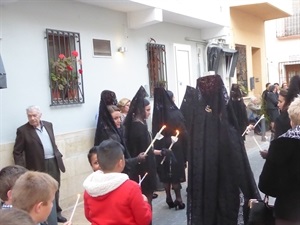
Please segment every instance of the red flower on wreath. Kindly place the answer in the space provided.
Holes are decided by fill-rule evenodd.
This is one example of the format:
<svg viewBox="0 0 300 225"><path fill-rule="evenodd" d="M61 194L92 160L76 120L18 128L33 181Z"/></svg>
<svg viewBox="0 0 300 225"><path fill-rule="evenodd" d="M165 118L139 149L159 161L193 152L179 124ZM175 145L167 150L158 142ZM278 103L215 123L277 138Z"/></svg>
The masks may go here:
<svg viewBox="0 0 300 225"><path fill-rule="evenodd" d="M57 60L51 62L51 79L54 83L53 82L52 87L56 85L57 85L59 90L64 90L66 87L71 88L74 81L77 81L78 77L78 73L82 75L82 69L80 69L76 72L75 68L79 67L81 64L81 60L77 59L78 55L79 55L77 51L71 51L71 56L67 57L66 58L64 54L59 54Z"/></svg>

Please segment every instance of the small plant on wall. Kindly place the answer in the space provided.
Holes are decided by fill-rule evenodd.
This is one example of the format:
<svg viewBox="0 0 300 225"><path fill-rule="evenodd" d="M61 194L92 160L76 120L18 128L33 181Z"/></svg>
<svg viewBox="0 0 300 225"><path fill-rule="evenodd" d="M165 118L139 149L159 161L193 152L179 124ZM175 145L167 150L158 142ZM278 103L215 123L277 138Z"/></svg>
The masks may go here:
<svg viewBox="0 0 300 225"><path fill-rule="evenodd" d="M76 100L78 91L78 79L81 74L82 76L82 69L80 68L81 64L81 60L77 58L79 53L76 51L72 51L71 56L67 57L63 54L59 54L57 60L51 62L51 71L50 75L51 79L51 87L52 91L56 98L66 97Z"/></svg>
<svg viewBox="0 0 300 225"><path fill-rule="evenodd" d="M49 29L46 29L46 36L48 53L49 75L49 84L51 92L51 106L61 105L80 104L84 103L83 71L82 68L81 55L80 38L80 34L73 32Z"/></svg>

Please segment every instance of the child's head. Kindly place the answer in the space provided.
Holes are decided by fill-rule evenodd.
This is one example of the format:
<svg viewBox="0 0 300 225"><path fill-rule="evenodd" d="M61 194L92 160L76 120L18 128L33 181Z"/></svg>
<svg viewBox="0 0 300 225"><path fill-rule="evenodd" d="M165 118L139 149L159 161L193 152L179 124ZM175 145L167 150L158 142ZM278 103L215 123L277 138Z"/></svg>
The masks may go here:
<svg viewBox="0 0 300 225"><path fill-rule="evenodd" d="M98 161L102 171L105 173L112 172L122 172L124 168L125 164L125 161L123 152L124 148L119 142L110 139L103 141L97 148L97 155Z"/></svg>
<svg viewBox="0 0 300 225"><path fill-rule="evenodd" d="M12 206L24 210L29 213L33 220L37 223L45 221L49 215L51 211L55 194L58 189L58 182L48 174L40 172L34 171L29 171L19 177L12 189Z"/></svg>
<svg viewBox="0 0 300 225"><path fill-rule="evenodd" d="M28 213L20 209L15 208L11 208L11 209L4 210L0 210L0 225L21 225L19 224L26 225L36 225Z"/></svg>
<svg viewBox="0 0 300 225"><path fill-rule="evenodd" d="M11 190L15 183L18 178L27 171L27 169L21 166L17 165L10 165L12 166L8 166L1 169L0 174L0 198L7 204L11 204Z"/></svg>
<svg viewBox="0 0 300 225"><path fill-rule="evenodd" d="M87 154L88 160L94 172L95 171L100 170L100 168L97 157L97 149L98 148L94 147L90 149L88 155Z"/></svg>

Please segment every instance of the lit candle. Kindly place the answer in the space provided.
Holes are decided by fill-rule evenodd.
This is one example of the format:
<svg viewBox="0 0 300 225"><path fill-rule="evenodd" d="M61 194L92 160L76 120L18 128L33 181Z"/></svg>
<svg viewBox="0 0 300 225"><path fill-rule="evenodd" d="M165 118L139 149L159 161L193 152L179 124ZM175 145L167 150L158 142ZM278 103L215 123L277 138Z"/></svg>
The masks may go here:
<svg viewBox="0 0 300 225"><path fill-rule="evenodd" d="M69 221L72 221L72 219L74 215L75 211L79 201L80 195L79 193L77 196L76 204L75 202L75 204L71 215Z"/></svg>
<svg viewBox="0 0 300 225"><path fill-rule="evenodd" d="M170 144L169 148L171 151L171 149L175 142L176 143L177 142L179 133L180 133L177 129L176 131L176 135L175 136L171 136L172 143ZM165 160L166 156L165 156L161 162L161 164L163 164Z"/></svg>
<svg viewBox="0 0 300 225"><path fill-rule="evenodd" d="M179 138L177 138L180 132L177 130L176 131L176 136L175 137L173 136L171 137L172 141L171 146L170 144L169 149L171 149L175 142L176 143L178 139Z"/></svg>
<svg viewBox="0 0 300 225"><path fill-rule="evenodd" d="M152 145L153 147L154 142L157 140L161 133L166 127L166 125L163 125L161 129L159 131L155 136L155 137L150 144L144 154L148 154L147 153L150 149Z"/></svg>

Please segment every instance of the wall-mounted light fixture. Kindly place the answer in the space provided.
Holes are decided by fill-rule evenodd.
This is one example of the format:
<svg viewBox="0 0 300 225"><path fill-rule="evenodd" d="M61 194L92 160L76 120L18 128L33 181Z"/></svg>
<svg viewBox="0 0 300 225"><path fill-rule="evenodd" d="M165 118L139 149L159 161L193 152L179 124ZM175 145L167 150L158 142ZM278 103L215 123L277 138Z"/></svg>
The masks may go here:
<svg viewBox="0 0 300 225"><path fill-rule="evenodd" d="M127 48L125 47L119 47L118 50L118 52L123 53L127 52Z"/></svg>

